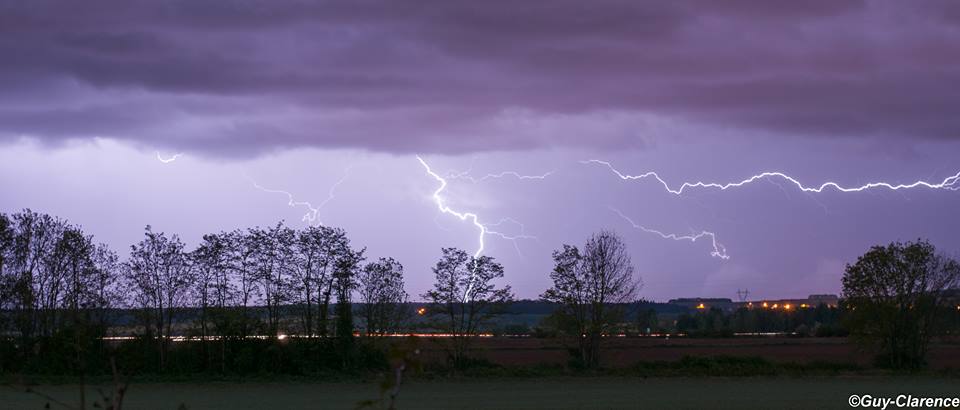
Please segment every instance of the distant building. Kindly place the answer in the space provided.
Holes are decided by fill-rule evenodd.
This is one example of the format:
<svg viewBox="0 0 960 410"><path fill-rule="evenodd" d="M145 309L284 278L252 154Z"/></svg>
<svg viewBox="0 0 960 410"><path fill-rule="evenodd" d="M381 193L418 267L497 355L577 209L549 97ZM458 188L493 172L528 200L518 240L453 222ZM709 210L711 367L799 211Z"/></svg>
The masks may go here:
<svg viewBox="0 0 960 410"><path fill-rule="evenodd" d="M728 298L679 298L669 300L668 304L682 307L693 310L707 310L715 308L725 311L731 311L736 309L734 302Z"/></svg>
<svg viewBox="0 0 960 410"><path fill-rule="evenodd" d="M728 298L680 298L668 300L668 304L692 310L709 310L715 308L729 313L742 307L749 308L783 309L785 310L815 308L821 304L831 307L837 307L839 302L839 296L831 294L813 294L804 299L773 299L739 302L734 302Z"/></svg>
<svg viewBox="0 0 960 410"><path fill-rule="evenodd" d="M759 300L744 302L740 302L736 303L737 307L776 309L781 309L785 310L798 309L815 308L822 304L828 307L837 307L839 303L839 296L831 294L813 294L804 299L775 299Z"/></svg>

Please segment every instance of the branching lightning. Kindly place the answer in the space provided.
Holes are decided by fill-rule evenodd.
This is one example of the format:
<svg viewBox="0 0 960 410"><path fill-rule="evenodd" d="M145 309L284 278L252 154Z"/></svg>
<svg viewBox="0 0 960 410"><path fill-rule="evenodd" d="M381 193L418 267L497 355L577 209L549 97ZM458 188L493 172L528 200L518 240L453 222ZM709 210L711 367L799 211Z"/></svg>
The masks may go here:
<svg viewBox="0 0 960 410"><path fill-rule="evenodd" d="M183 153L177 153L172 156L173 157L166 158L162 157L161 153L158 151L156 151L156 156L159 161L165 164L171 163L175 161L180 157L184 155Z"/></svg>
<svg viewBox="0 0 960 410"><path fill-rule="evenodd" d="M486 224L487 234L497 236L503 239L510 240L513 244L515 249L520 256L524 256L521 251L517 242L518 239L526 239L539 240L536 236L526 234L526 228L523 224L511 218L503 218L496 223ZM520 231L520 235L509 235L489 229L492 227L499 227L506 223L510 223L518 226Z"/></svg>
<svg viewBox="0 0 960 410"><path fill-rule="evenodd" d="M684 182L677 188L671 188L669 184L656 173L652 171L637 175L631 175L625 174L616 169L610 162L595 159L580 161L584 164L597 164L605 166L620 178L624 180L638 180L648 178L652 178L659 182L667 192L677 195L682 194L686 188L716 188L722 190L739 187L765 178L780 178L794 185L803 192L821 193L828 188L844 193L859 192L876 188L885 188L893 191L921 187L933 189L943 189L955 191L960 190L960 172L937 183L933 183L921 180L908 184L893 184L885 182L873 182L855 187L845 187L835 182L830 181L822 183L819 187L806 186L794 178L781 172L763 172L738 182L722 183L704 182L700 181L694 182Z"/></svg>
<svg viewBox="0 0 960 410"><path fill-rule="evenodd" d="M337 188L349 177L350 166L345 171L343 176L329 189L327 198L322 201L319 205L315 206L307 201L300 201L296 200L294 195L288 191L266 188L260 185L247 175L247 177L256 189L266 192L282 194L286 195L288 199L288 206L293 207L305 207L308 211L304 215L301 220L303 222L313 226L321 226L325 224L319 219L319 211L325 207L329 202L335 198Z"/></svg>
<svg viewBox="0 0 960 410"><path fill-rule="evenodd" d="M740 187L761 180L765 180L776 185L786 194L787 190L776 180L780 179L807 193L820 193L828 189L844 193L859 192L877 188L883 188L895 191L916 188L941 189L955 191L960 190L960 172L938 183L921 180L907 184L893 184L886 182L873 182L853 187L846 187L832 181L825 182L818 186L806 186L796 179L782 172L763 172L737 182L721 183L699 181L695 182L685 182L674 188L655 172L651 171L636 175L625 174L613 166L610 162L596 159L579 161L583 164L596 164L604 166L622 180L639 180L649 178L656 180L667 192L677 195L682 195L687 188L712 188L722 190ZM705 231L688 235L669 234L639 225L620 211L614 208L609 208L637 229L660 236L664 239L697 241L702 238L710 238L713 248L711 255L723 259L729 259L725 247L716 240L716 236L713 232Z"/></svg>
<svg viewBox="0 0 960 410"><path fill-rule="evenodd" d="M504 218L496 223L488 224L482 223L478 215L474 213L457 211L449 207L441 194L446 188L448 184L447 179L434 172L430 166L419 156L415 156L427 173L440 183L439 187L432 193L432 198L441 213L452 215L463 221L470 221L478 231L478 246L473 256L478 257L482 255L485 249L485 236L490 234L513 242L516 249L520 252L516 241L520 239L538 239L534 236L527 235L522 224L510 218ZM510 235L491 229L502 225L506 223L511 223L520 227L521 235ZM474 284L472 279L464 293L463 300L468 301ZM509 171L504 173L499 177L515 174L520 177L518 173ZM459 178L474 180L472 177L465 177L465 173L461 173ZM498 178L498 174L492 174L487 177ZM543 178L519 178L523 179L541 179Z"/></svg>
<svg viewBox="0 0 960 410"><path fill-rule="evenodd" d="M610 206L610 210L614 212L630 224L633 228L641 230L645 232L655 234L664 239L669 239L677 241L688 241L695 242L700 239L705 238L709 238L711 242L712 246L711 256L720 258L725 260L729 259L726 249L722 244L717 241L715 233L707 231L702 231L688 235L668 234L661 231L645 227L636 223L617 209Z"/></svg>

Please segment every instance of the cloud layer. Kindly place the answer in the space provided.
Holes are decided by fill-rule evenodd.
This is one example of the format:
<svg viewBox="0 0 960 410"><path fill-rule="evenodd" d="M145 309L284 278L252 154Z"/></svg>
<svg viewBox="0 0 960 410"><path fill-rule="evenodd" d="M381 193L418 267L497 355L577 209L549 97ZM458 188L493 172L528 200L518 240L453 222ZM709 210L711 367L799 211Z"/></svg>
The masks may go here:
<svg viewBox="0 0 960 410"><path fill-rule="evenodd" d="M85 3L49 1L9 2L0 6L0 139L27 137L49 142L105 136L156 147L233 156L297 147L354 148L393 153L426 152L447 153L585 146L613 149L641 149L653 138L715 138L693 130L729 130L773 138L857 138L904 142L960 138L960 89L949 85L960 83L960 7L951 2L840 2L823 0L774 4L765 1L611 2L556 1L528 3L433 1L412 3L363 1L320 3L285 1L152 2L116 1Z"/></svg>

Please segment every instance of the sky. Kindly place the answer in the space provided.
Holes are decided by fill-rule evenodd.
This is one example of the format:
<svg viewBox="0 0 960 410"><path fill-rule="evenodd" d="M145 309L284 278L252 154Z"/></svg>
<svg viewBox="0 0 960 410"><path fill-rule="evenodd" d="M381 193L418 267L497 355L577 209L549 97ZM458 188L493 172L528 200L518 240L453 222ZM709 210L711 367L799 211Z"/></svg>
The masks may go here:
<svg viewBox="0 0 960 410"><path fill-rule="evenodd" d="M558 1L518 3L430 0L417 2L185 1L36 2L0 2L0 213L29 208L67 218L123 254L142 237L144 226L179 235L193 247L204 233L285 222L300 228L316 208L314 222L346 229L356 247L367 247L368 257L393 256L405 265L407 290L415 298L429 287L442 246L478 251L481 237L476 226L440 209L472 214L493 233L483 236L483 253L499 260L518 297L535 298L550 286L551 252L565 244L581 245L593 231L614 230L625 240L643 285L639 296L653 300L699 296L736 298L737 289L749 289L752 298L802 297L812 293L839 293L843 268L872 245L926 238L947 254L960 255L959 189L960 162L960 4L949 1L838 1L772 2L759 0L654 2L634 1ZM806 192L783 177L769 176L726 189L692 186L673 194L684 182L735 183L765 172L781 172L810 188L830 181L849 188L880 181L895 185L924 181L934 185L892 190L881 186L854 192ZM661 178L623 179L614 170L628 176L654 172ZM701 236L697 241L676 240L668 235Z"/></svg>

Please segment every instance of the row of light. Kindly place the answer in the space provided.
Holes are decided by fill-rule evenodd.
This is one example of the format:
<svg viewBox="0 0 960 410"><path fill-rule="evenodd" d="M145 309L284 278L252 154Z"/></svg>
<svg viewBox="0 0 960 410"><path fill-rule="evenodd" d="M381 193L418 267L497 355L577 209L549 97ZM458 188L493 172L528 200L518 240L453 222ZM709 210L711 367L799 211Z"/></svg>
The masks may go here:
<svg viewBox="0 0 960 410"><path fill-rule="evenodd" d="M775 303L771 305L767 302L762 302L761 306L765 309L777 309L790 310L794 308L794 305L787 303L782 305ZM707 308L702 302L695 307L701 311ZM804 303L799 305L799 308L804 308L802 309L810 308L810 305ZM750 301L747 305L748 308L753 308L754 304ZM957 307L960 309L960 306Z"/></svg>
<svg viewBox="0 0 960 410"><path fill-rule="evenodd" d="M383 337L420 337L445 338L463 336L485 338L494 337L493 333L480 333L467 335L448 333L387 333L376 335ZM198 341L210 341L221 340L220 336L171 336L162 338L175 342ZM285 334L275 336L278 340L293 339L314 339L327 338L330 336ZM100 340L111 341L129 341L141 338L137 336L104 336ZM273 339L274 336L260 335L248 335L242 338L249 340L254 339L259 339L264 340ZM356 337L364 336L358 332L352 334ZM514 337L521 335L506 335Z"/></svg>

